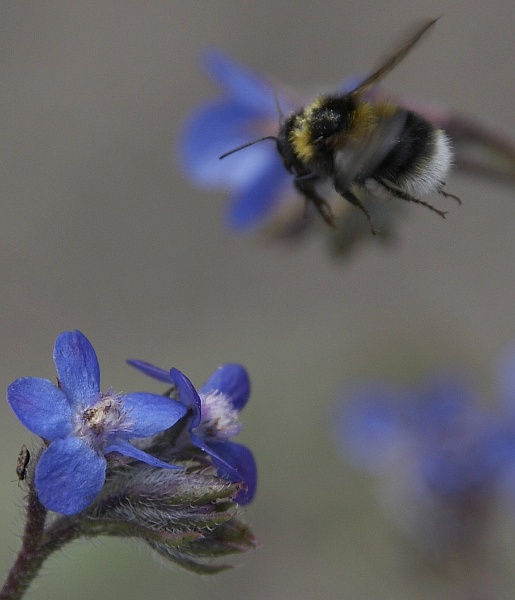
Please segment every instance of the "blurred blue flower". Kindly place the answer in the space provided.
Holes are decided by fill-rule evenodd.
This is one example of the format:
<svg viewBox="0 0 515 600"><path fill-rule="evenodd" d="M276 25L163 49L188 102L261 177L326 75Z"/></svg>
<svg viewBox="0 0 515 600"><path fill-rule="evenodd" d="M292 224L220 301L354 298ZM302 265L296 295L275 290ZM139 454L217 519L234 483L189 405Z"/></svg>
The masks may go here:
<svg viewBox="0 0 515 600"><path fill-rule="evenodd" d="M212 51L204 55L204 65L210 76L223 88L224 98L207 102L193 113L185 124L180 141L180 155L185 170L190 179L198 185L210 188L228 189L233 196L226 217L231 228L242 231L261 223L277 205L285 194L291 191L291 175L286 171L273 141L267 141L254 145L223 160L218 160L222 154L247 142L277 132L280 120L279 107L288 112L293 108L285 95L278 95L275 87L262 78L220 52Z"/></svg>
<svg viewBox="0 0 515 600"><path fill-rule="evenodd" d="M451 503L469 503L490 494L499 477L515 460L515 421L498 418L480 408L475 392L462 378L447 374L435 376L412 388L400 388L384 383L370 384L345 392L340 410L339 427L337 431L338 443L342 453L358 467L375 474L403 467L407 468L417 488Z"/></svg>
<svg viewBox="0 0 515 600"><path fill-rule="evenodd" d="M174 425L187 412L184 406L165 397L148 393L118 394L111 389L105 394L100 392L100 370L95 351L86 337L79 331L63 332L56 340L53 356L58 378L58 386L46 379L27 377L15 380L7 389L7 400L19 420L33 433L50 442L37 463L35 471L35 485L40 500L47 509L67 515L76 514L88 506L100 492L104 484L107 463L105 455L116 452L156 467L176 468L140 450L129 443L128 439L149 437Z"/></svg>
<svg viewBox="0 0 515 600"><path fill-rule="evenodd" d="M382 488L381 501L388 515L398 527L437 562L460 559L467 561L483 552L485 525L495 501L507 493L513 498L515 463L515 347L503 357L499 370L500 388L505 405L503 414L497 415L484 409L479 395L465 378L449 373L436 374L415 386L397 386L384 382L370 382L347 389L340 398L332 428L342 458L357 468L380 477Z"/></svg>
<svg viewBox="0 0 515 600"><path fill-rule="evenodd" d="M247 372L243 366L231 363L222 365L216 370L197 393L191 382L185 375L175 368L167 371L140 360L127 360L128 364L140 370L145 374L175 387L178 399L191 413L188 428L193 445L205 452L210 456L220 475L232 482L244 482L245 488L236 496L236 501L241 504L248 504L253 498L256 490L257 476L256 464L251 451L243 445L228 441L241 431L242 426L239 420L239 413L247 403L250 393L250 382Z"/></svg>

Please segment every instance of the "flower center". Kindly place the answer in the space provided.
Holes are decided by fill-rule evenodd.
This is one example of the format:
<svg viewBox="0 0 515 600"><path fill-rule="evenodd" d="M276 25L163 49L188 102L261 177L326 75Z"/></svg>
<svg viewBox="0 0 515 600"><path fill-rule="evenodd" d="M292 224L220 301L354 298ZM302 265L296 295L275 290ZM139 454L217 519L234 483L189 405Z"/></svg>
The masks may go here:
<svg viewBox="0 0 515 600"><path fill-rule="evenodd" d="M123 405L120 401L120 395L109 389L107 393L101 394L98 401L83 412L79 431L79 435L89 438L92 443L97 447L101 445L125 430L130 430L130 423L127 418L127 412L123 409Z"/></svg>
<svg viewBox="0 0 515 600"><path fill-rule="evenodd" d="M242 425L239 421L238 412L223 394L218 392L201 395L201 421L199 426L194 430L205 439L213 441L224 441L238 434L242 430Z"/></svg>

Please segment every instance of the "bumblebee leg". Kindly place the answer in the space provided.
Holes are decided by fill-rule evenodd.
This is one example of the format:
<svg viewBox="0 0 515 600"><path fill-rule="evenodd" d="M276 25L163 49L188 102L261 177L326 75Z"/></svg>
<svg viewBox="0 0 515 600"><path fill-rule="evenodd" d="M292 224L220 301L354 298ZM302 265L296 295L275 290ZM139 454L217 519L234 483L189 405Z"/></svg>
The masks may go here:
<svg viewBox="0 0 515 600"><path fill-rule="evenodd" d="M438 191L439 195L440 194L446 198L451 198L457 201L460 206L462 203L461 199L458 197L452 194L445 191L444 191L443 187L445 186L445 182L441 181L441 187Z"/></svg>
<svg viewBox="0 0 515 600"><path fill-rule="evenodd" d="M295 177L294 181L296 189L302 194L307 202L312 202L327 224L331 226L332 228L337 229L336 223L330 206L317 192L315 188L315 184L319 177L311 173Z"/></svg>
<svg viewBox="0 0 515 600"><path fill-rule="evenodd" d="M359 198L349 191L348 191L341 195L354 206L360 209L365 215L369 223L370 229L372 234L375 235L380 232L374 228L370 215L368 211L364 205L359 199Z"/></svg>
<svg viewBox="0 0 515 600"><path fill-rule="evenodd" d="M436 208L429 203L412 196L401 190L391 185L383 180L374 178L381 186L394 196L398 198L424 206L434 212L438 214L444 219L448 211L442 211Z"/></svg>

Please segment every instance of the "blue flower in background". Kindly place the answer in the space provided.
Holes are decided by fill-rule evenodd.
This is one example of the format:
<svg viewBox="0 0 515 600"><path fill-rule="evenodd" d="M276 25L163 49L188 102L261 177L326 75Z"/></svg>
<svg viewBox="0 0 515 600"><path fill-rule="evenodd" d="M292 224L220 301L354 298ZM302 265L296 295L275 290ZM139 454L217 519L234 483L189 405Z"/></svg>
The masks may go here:
<svg viewBox="0 0 515 600"><path fill-rule="evenodd" d="M250 380L244 367L238 364L224 364L216 370L197 393L191 382L185 375L175 368L167 371L140 360L127 360L128 364L158 380L176 386L178 399L191 413L188 429L193 445L207 453L221 476L233 482L243 482L246 487L238 494L236 501L241 504L248 504L253 498L256 490L257 472L255 461L251 451L244 446L228 440L240 432L242 426L239 420L239 413L247 403L250 393Z"/></svg>
<svg viewBox="0 0 515 600"><path fill-rule="evenodd" d="M475 392L465 381L456 376L440 375L426 381L421 386L410 388L399 388L383 383L369 384L344 394L337 433L339 446L344 456L359 467L372 473L394 470L401 465L407 466L419 485L423 484L426 491L448 502L469 502L473 499L489 494L499 477L515 458L515 420L508 424L506 420L495 417L479 407Z"/></svg>
<svg viewBox="0 0 515 600"><path fill-rule="evenodd" d="M488 513L488 506L499 492L512 491L515 459L515 347L501 360L500 385L505 406L504 415L497 415L483 409L480 396L464 378L448 374L435 375L415 386L396 386L383 382L368 383L349 389L342 394L333 428L339 450L344 459L360 469L380 477L383 484L383 502L390 517L434 558L452 557L457 550L463 556L479 543Z"/></svg>
<svg viewBox="0 0 515 600"><path fill-rule="evenodd" d="M107 463L105 455L114 452L142 461L154 467L177 468L155 458L130 444L128 439L149 437L174 425L187 412L184 406L163 396L141 392L123 395L114 393L111 389L105 394L100 392L100 370L96 354L88 339L79 331L63 332L56 340L53 356L58 378L58 386L46 379L27 377L15 380L7 389L7 400L19 420L33 433L50 442L38 461L35 471L35 485L40 500L47 509L67 515L76 514L88 506L100 492L104 484Z"/></svg>
<svg viewBox="0 0 515 600"><path fill-rule="evenodd" d="M266 135L275 135L278 131L280 119L278 107L289 113L293 107L284 95L277 96L277 90L268 82L240 64L219 52L212 51L204 55L204 65L210 76L222 87L224 94L223 98L207 102L191 115L184 127L179 145L181 160L188 176L195 184L208 188L228 189L233 196L226 215L229 227L240 232L262 223L287 194L292 192L292 177L286 170L273 141L264 141L219 161L222 154L245 143Z"/></svg>

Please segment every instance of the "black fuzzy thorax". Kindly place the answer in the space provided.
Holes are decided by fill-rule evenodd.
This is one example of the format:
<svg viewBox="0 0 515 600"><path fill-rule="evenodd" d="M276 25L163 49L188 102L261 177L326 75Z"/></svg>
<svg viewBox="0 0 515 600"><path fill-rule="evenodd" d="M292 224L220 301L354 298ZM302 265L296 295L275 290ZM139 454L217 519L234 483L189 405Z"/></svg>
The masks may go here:
<svg viewBox="0 0 515 600"><path fill-rule="evenodd" d="M311 136L313 143L326 139L339 134L348 129L351 120L351 116L356 108L357 104L354 98L347 96L324 97L324 99L320 106L311 110L310 121Z"/></svg>
<svg viewBox="0 0 515 600"><path fill-rule="evenodd" d="M347 96L328 96L318 100L312 105L289 116L280 129L277 139L277 148L288 171L301 175L314 170L320 174L329 175L333 170L333 149L324 142L348 129L351 122L352 114L357 105L356 99ZM290 140L292 131L298 126L309 127L309 139L315 150L315 155L310 165L302 161L295 152Z"/></svg>

